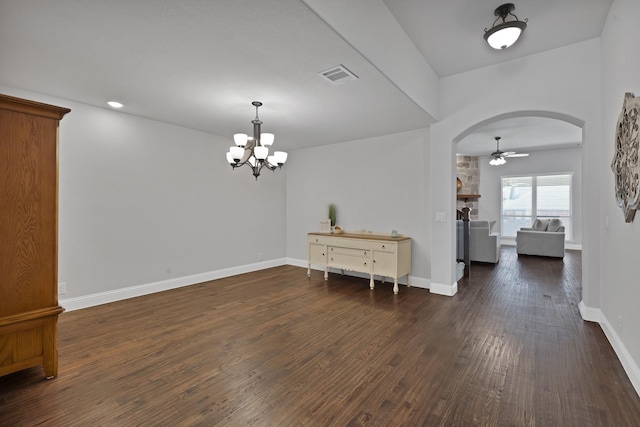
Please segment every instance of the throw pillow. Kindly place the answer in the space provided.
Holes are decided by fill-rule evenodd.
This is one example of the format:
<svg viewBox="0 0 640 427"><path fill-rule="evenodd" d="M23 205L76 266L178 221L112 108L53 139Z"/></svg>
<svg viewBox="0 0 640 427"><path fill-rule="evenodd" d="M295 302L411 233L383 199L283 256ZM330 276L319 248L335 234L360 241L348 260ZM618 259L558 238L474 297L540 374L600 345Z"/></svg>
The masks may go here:
<svg viewBox="0 0 640 427"><path fill-rule="evenodd" d="M535 231L547 231L549 223L549 220L542 220L536 219L532 225L532 229Z"/></svg>
<svg viewBox="0 0 640 427"><path fill-rule="evenodd" d="M562 223L559 219L555 218L550 220L548 226L547 231L552 232L558 232L561 226L562 228Z"/></svg>

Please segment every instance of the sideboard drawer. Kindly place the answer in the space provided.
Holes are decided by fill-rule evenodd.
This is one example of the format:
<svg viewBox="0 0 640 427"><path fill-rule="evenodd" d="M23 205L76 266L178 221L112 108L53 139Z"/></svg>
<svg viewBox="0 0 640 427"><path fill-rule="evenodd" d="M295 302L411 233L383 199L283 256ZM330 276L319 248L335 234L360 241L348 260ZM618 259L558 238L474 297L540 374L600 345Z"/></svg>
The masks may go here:
<svg viewBox="0 0 640 427"><path fill-rule="evenodd" d="M377 251L394 252L394 254L397 250L397 244L393 242L375 242L373 248Z"/></svg>
<svg viewBox="0 0 640 427"><path fill-rule="evenodd" d="M331 242L331 238L330 237L320 236L309 236L308 241L311 245L311 243L327 245Z"/></svg>
<svg viewBox="0 0 640 427"><path fill-rule="evenodd" d="M335 253L337 254L328 254L327 264L332 267L361 272L369 273L372 268L372 259L360 256L356 256L345 254Z"/></svg>
<svg viewBox="0 0 640 427"><path fill-rule="evenodd" d="M370 257L372 251L367 249L353 248L348 248L337 246L331 246L327 248L330 255L335 254L341 254L353 256L366 257Z"/></svg>

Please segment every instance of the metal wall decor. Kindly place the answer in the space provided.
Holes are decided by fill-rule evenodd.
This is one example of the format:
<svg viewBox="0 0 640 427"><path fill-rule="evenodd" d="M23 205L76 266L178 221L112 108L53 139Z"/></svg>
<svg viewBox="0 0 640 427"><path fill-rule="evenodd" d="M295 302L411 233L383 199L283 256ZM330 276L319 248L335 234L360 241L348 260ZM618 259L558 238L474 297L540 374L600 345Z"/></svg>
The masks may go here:
<svg viewBox="0 0 640 427"><path fill-rule="evenodd" d="M640 164L639 160L640 154L640 97L635 97L633 93L625 93L623 107L617 122L615 140L615 150L611 168L615 177L615 193L618 205L622 208L626 222L633 222L636 210L640 205L639 189L640 181Z"/></svg>

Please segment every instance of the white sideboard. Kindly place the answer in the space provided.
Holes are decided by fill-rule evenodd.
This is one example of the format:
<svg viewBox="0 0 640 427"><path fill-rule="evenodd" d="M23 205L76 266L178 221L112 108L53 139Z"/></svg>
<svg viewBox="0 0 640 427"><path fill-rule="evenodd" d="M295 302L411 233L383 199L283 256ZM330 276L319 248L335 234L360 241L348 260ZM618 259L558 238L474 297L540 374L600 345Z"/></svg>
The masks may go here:
<svg viewBox="0 0 640 427"><path fill-rule="evenodd" d="M322 265L324 269L324 279L328 280L328 268L330 267L370 274L370 288L375 289L374 275L393 278L394 282L393 293L398 294L398 278L407 275L407 286L410 286L411 256L411 238L403 236L395 237L379 235L346 233L337 234L313 232L308 234L308 276L311 276L311 265Z"/></svg>

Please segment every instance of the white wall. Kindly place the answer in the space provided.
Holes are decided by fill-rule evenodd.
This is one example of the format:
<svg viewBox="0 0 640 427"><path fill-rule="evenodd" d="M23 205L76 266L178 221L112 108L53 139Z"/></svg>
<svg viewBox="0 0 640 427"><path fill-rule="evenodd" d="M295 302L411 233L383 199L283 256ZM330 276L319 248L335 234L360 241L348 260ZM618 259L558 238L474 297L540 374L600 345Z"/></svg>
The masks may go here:
<svg viewBox="0 0 640 427"><path fill-rule="evenodd" d="M572 242L580 244L582 240L581 224L582 216L581 208L582 202L582 150L579 146L575 148L568 148L531 152L529 157L507 159L507 163L498 167L489 165L488 159L480 160L479 164L480 170L480 183L479 192L481 196L479 200L479 219L497 220L495 231L500 231L501 177L535 174L573 173L572 198L573 221Z"/></svg>
<svg viewBox="0 0 640 427"><path fill-rule="evenodd" d="M347 231L369 230L378 233L390 233L393 228L412 238L412 277L422 278L425 283L430 276L429 263L430 234L426 228L428 224L425 218L428 196L428 184L425 180L425 162L428 151L428 131L424 129L362 140L300 150L291 153L287 173L287 257L307 263L306 233L319 230L319 221L327 217L328 205L333 202L337 208L337 223Z"/></svg>
<svg viewBox="0 0 640 427"><path fill-rule="evenodd" d="M614 177L609 165L613 156L615 128L625 92L634 92L636 96L640 96L640 58L638 44L640 37L640 3L636 0L615 0L612 6L602 36L603 66L603 105L602 160L595 171L601 183L603 217L608 219L608 229L602 224L602 246L600 252L602 267L602 289L600 306L607 326L620 338L634 362L636 373L636 390L640 391L640 335L637 330L640 323L640 281L635 267L640 253L640 213L636 214L634 222L625 224L622 211L616 204L614 193Z"/></svg>
<svg viewBox="0 0 640 427"><path fill-rule="evenodd" d="M1 93L70 108L60 125L59 178L59 281L67 283L67 293L63 298L71 298L255 263L261 251L264 260L283 258L285 254L285 225L286 219L285 170L274 173L268 171L256 182L248 170L232 170L224 158L232 139L195 131L110 110L0 86Z"/></svg>
<svg viewBox="0 0 640 427"><path fill-rule="evenodd" d="M594 39L589 41L441 79L440 91L442 120L431 126L431 173L442 181L432 180L432 210L429 216L432 223L433 242L440 250L432 250L432 282L455 289L454 262L454 233L453 214L455 206L455 152L453 142L459 140L464 133L497 119L528 115L537 115L562 119L583 127L583 170L595 170L600 164L601 125L600 60L600 40ZM599 266L600 182L596 175L584 174L582 211L587 213L583 218L583 300L596 306L599 302ZM447 212L446 222L435 222L435 212ZM440 186L446 186L443 192Z"/></svg>

